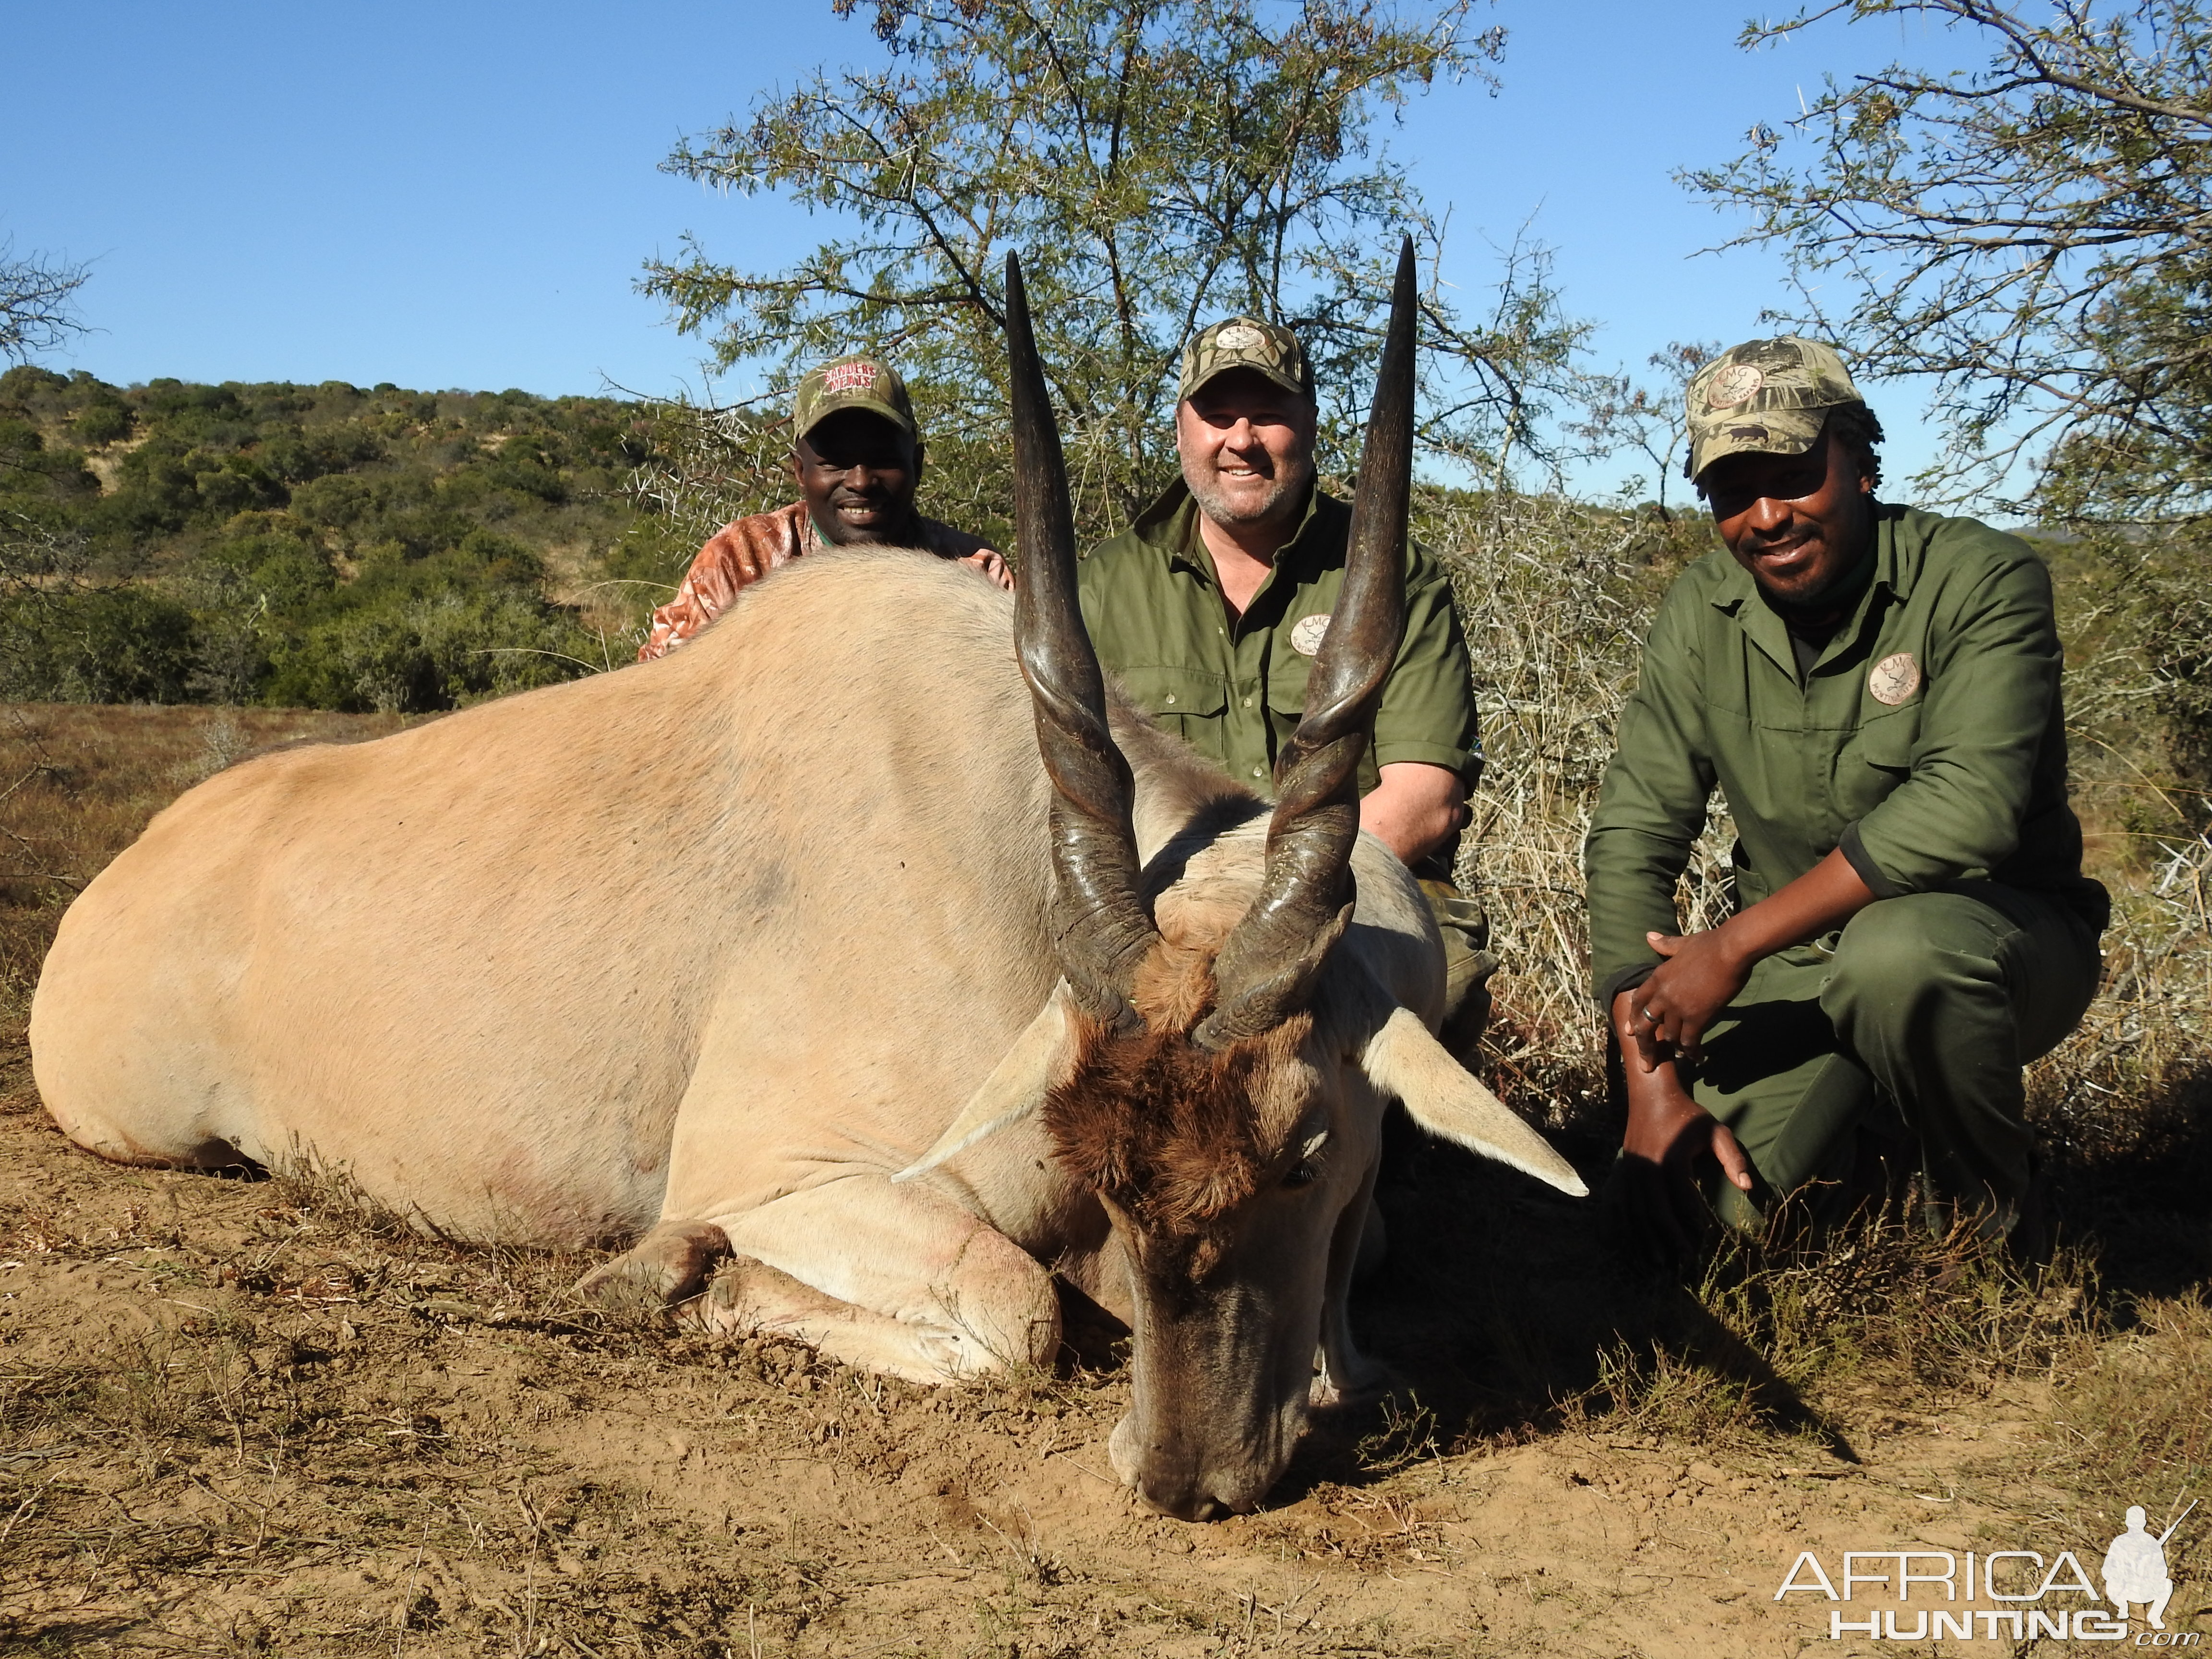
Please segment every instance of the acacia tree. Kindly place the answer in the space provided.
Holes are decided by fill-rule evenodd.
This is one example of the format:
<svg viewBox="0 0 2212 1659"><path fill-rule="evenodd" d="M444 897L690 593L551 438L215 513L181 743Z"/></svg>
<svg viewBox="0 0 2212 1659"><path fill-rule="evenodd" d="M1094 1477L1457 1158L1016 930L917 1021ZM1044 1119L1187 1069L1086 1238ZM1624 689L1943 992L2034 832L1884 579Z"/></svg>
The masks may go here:
<svg viewBox="0 0 2212 1659"><path fill-rule="evenodd" d="M682 328L709 336L719 363L765 365L772 388L755 410L708 411L727 446L757 458L784 446L768 419L799 371L835 351L870 348L896 358L922 402L943 500L945 459L1004 429L1000 268L1007 249L1019 250L1074 476L1079 522L1094 532L1125 520L1172 473L1170 402L1181 347L1210 317L1243 309L1290 324L1306 339L1324 396L1323 465L1346 465L1379 339L1396 232L1412 228L1427 252L1425 436L1431 447L1498 477L1520 456L1544 457L1545 414L1575 384L1571 359L1585 331L1561 313L1541 249L1515 244L1493 305L1471 320L1446 301L1437 275L1442 241L1405 174L1376 141L1376 119L1438 78L1488 80L1504 34L1474 27L1468 0L1411 19L1382 0L877 0L872 21L886 63L819 71L794 90L763 95L745 115L677 148L665 168L732 191L781 192L830 218L836 234L787 267L752 271L717 262L696 239L678 259L648 265L643 289L670 301ZM984 479L1002 468L970 467L979 524L1003 513ZM678 471L655 483L672 500L690 489ZM862 0L833 0L848 17Z"/></svg>
<svg viewBox="0 0 2212 1659"><path fill-rule="evenodd" d="M2170 808L2200 830L2212 817L2212 609L2201 574L2212 526L2212 22L2200 0L2057 0L2034 15L2000 0L1838 0L1743 34L1747 46L1836 17L1934 16L1963 30L1989 54L1984 68L1939 74L1897 65L1827 88L1786 133L1755 128L1749 150L1726 167L1688 175L1692 185L1753 215L1743 241L1786 245L1804 301L1797 318L1837 338L1870 374L1934 376L1949 445L1923 482L1995 495L2007 507L2082 530L2091 620L2118 652L2087 700L2153 714L2169 769L2158 781ZM1999 486L2023 459L2030 488L2007 502ZM2140 672L2115 682L2111 669L2130 659Z"/></svg>
<svg viewBox="0 0 2212 1659"><path fill-rule="evenodd" d="M2196 516L2212 504L2212 27L2199 0L2058 0L2034 10L1998 0L1832 0L1780 22L1747 27L1741 44L1752 47L1838 17L1861 21L1915 14L1950 24L1988 55L1982 68L1937 73L1899 64L1838 82L1783 130L1754 127L1747 151L1727 165L1685 175L1693 189L1750 213L1753 225L1733 244L1784 244L1796 275L1801 307L1773 319L1815 327L1843 344L1869 374L1933 376L1949 443L1930 481L1960 491L1999 489L2017 460L2030 460L2034 512L2152 520Z"/></svg>
<svg viewBox="0 0 2212 1659"><path fill-rule="evenodd" d="M89 279L89 269L38 252L15 257L12 243L0 243L0 356L21 364L38 353L53 349L71 334L83 331L72 301L76 292Z"/></svg>

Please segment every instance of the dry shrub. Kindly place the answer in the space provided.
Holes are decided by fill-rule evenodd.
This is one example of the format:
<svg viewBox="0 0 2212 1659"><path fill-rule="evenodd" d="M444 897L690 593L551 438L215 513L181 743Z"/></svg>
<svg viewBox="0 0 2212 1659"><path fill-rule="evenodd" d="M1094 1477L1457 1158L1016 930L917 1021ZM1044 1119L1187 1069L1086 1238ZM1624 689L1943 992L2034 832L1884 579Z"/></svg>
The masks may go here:
<svg viewBox="0 0 2212 1659"><path fill-rule="evenodd" d="M1554 1127L1588 1127L1603 1108L1603 1031L1589 996L1582 851L1622 705L1635 685L1644 633L1669 579L1704 547L1705 528L1553 497L1427 496L1414 532L1449 568L1469 637L1486 759L1459 864L1462 884L1484 896L1502 967L1492 985L1499 1007L1487 1045L1486 1069L1508 1097ZM1686 927L1708 927L1725 915L1726 852L1733 836L1719 799L1677 898Z"/></svg>

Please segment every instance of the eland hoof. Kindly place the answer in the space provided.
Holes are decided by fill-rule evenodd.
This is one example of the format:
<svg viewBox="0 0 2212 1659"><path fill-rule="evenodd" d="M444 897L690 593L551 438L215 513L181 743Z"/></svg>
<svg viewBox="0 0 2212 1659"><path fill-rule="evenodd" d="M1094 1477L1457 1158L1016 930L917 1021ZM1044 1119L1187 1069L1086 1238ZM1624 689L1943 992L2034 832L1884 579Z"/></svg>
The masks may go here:
<svg viewBox="0 0 2212 1659"><path fill-rule="evenodd" d="M654 1316L700 1293L715 1264L732 1252L723 1229L706 1222L661 1223L626 1252L586 1273L574 1287L575 1295L609 1312L641 1316Z"/></svg>

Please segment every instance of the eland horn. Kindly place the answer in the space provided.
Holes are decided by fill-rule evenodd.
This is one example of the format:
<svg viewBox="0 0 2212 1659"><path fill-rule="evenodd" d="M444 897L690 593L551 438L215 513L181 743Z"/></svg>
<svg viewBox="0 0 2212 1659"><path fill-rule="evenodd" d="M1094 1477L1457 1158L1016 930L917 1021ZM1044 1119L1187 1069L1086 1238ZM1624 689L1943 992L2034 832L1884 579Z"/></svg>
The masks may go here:
<svg viewBox="0 0 2212 1659"><path fill-rule="evenodd" d="M1410 492L1414 405L1416 295L1411 237L1401 243L1387 333L1364 442L1351 521L1344 586L1311 670L1301 723L1279 755L1273 775L1276 797L1259 894L1224 943L1215 966L1216 1006L1193 1034L1199 1044L1215 1050L1270 1030L1307 1003L1331 947L1350 921L1352 896L1349 860L1360 823L1357 775L1384 683L1398 650L1404 627L1404 553Z"/></svg>
<svg viewBox="0 0 2212 1659"><path fill-rule="evenodd" d="M1006 264L1006 313L1014 447L1016 527L1020 559L1016 605L1018 658L1031 694L1040 750L1054 789L1048 826L1055 879L1051 922L1060 965L1079 1008L1093 1018L1126 1029L1137 1020L1129 1000L1134 971L1158 935L1143 896L1132 816L1132 771L1109 735L1101 668L1081 617L1076 591L1075 543L1064 459L1036 344L1018 258L1010 253Z"/></svg>

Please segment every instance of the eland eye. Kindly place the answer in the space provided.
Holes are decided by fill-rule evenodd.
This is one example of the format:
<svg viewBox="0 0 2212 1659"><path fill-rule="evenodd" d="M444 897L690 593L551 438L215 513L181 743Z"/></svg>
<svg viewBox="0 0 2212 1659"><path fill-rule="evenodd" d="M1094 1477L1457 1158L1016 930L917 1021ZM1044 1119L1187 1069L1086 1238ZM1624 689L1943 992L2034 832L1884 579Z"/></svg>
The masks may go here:
<svg viewBox="0 0 2212 1659"><path fill-rule="evenodd" d="M1301 1146L1298 1159L1285 1176L1283 1185L1287 1188L1297 1188L1310 1185L1320 1178L1321 1171L1318 1157L1329 1138L1329 1129L1324 1126L1306 1139Z"/></svg>

